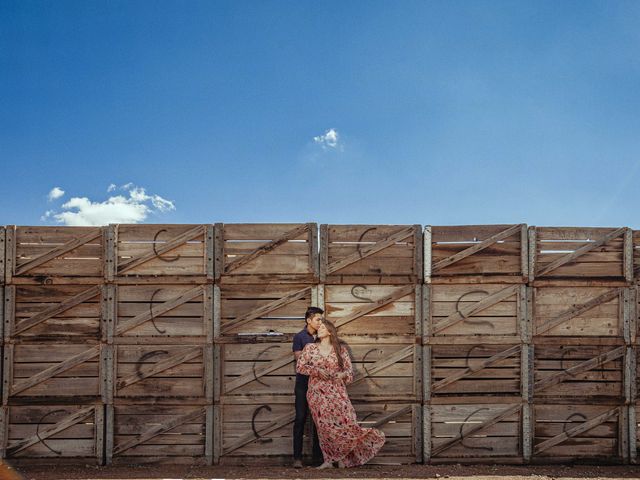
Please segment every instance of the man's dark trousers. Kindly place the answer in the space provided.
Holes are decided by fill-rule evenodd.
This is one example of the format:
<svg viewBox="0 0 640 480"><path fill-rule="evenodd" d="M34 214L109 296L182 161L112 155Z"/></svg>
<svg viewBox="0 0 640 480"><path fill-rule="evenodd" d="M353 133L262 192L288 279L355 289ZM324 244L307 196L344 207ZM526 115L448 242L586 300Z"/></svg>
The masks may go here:
<svg viewBox="0 0 640 480"><path fill-rule="evenodd" d="M308 378L304 379L297 379L295 386L295 410L296 414L294 423L293 436L293 441L294 459L302 459L303 439L304 429L307 417L311 416L308 405L306 396L308 387ZM313 450L312 455L313 463L323 463L323 458L314 422L312 419L311 426Z"/></svg>

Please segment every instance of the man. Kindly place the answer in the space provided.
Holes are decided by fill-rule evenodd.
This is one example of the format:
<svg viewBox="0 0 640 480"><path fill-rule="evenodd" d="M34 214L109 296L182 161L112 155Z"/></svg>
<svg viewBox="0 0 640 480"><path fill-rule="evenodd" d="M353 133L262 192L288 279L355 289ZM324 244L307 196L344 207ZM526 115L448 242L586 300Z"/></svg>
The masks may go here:
<svg viewBox="0 0 640 480"><path fill-rule="evenodd" d="M294 459L293 468L302 468L302 457L304 428L308 415L309 409L306 397L307 393L309 377L308 376L296 373L295 392L295 407L296 413L293 430L293 453ZM305 345L315 341L315 335L321 324L324 311L317 307L309 307L305 314L305 328L294 336L293 343L293 350L296 361L299 357ZM313 441L313 462L319 464L323 462L322 453L320 448L315 426L312 421L311 426Z"/></svg>

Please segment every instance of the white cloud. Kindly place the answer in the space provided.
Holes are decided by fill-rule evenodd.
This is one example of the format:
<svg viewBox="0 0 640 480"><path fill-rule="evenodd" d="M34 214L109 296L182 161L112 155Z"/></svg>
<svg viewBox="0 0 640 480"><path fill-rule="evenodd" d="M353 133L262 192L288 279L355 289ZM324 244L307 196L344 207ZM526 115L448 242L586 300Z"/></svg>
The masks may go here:
<svg viewBox="0 0 640 480"><path fill-rule="evenodd" d="M144 188L135 186L127 183L128 194L111 196L106 201L93 201L86 197L73 197L62 205L63 212L47 211L42 219L54 218L57 222L71 226L98 226L113 223L138 223L144 221L150 214L167 212L175 209L174 203L158 195L149 195ZM109 191L115 190L110 186ZM124 185L121 189L125 189Z"/></svg>
<svg viewBox="0 0 640 480"><path fill-rule="evenodd" d="M48 196L48 200L51 201L62 197L65 193L61 188L56 186L49 192Z"/></svg>
<svg viewBox="0 0 640 480"><path fill-rule="evenodd" d="M336 129L331 128L322 135L316 136L313 137L314 142L319 145L325 150L330 149L337 149L341 151L343 150L343 146L340 140L340 135Z"/></svg>
<svg viewBox="0 0 640 480"><path fill-rule="evenodd" d="M112 183L108 186L107 191L107 192L111 192L115 190L118 187L114 184Z"/></svg>

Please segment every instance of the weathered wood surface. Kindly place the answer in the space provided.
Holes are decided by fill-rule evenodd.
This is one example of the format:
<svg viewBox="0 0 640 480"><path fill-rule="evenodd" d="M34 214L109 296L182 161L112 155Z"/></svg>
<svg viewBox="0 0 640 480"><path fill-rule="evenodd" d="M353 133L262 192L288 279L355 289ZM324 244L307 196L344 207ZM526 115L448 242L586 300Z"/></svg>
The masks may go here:
<svg viewBox="0 0 640 480"><path fill-rule="evenodd" d="M320 263L320 282L330 284L396 284L417 283L422 280L422 242L421 227L417 225L320 225L321 242Z"/></svg>
<svg viewBox="0 0 640 480"><path fill-rule="evenodd" d="M116 321L113 335L115 343L178 343L211 342L213 337L213 299L214 289L213 285L192 285L146 284L144 285L117 285L115 293L116 299L114 317Z"/></svg>
<svg viewBox="0 0 640 480"><path fill-rule="evenodd" d="M3 366L3 403L27 403L31 401L44 402L80 403L94 401L101 397L101 376L102 370L100 357L104 347L99 344L9 344L4 347Z"/></svg>
<svg viewBox="0 0 640 480"><path fill-rule="evenodd" d="M534 429L535 434L533 452L533 460L546 458L553 459L564 459L564 461L581 460L616 460L621 462L626 455L620 435L623 430L621 422L621 407L613 405L577 405L555 404L535 404L534 409L535 422Z"/></svg>
<svg viewBox="0 0 640 480"><path fill-rule="evenodd" d="M521 396L521 353L522 347L518 345L432 345L431 350L431 397L452 397L456 399L461 396L472 397L510 396L517 397Z"/></svg>
<svg viewBox="0 0 640 480"><path fill-rule="evenodd" d="M318 279L318 245L317 226L314 222L305 224L215 224L215 277L221 283L261 283L267 281L286 283L315 283Z"/></svg>
<svg viewBox="0 0 640 480"><path fill-rule="evenodd" d="M391 335L406 342L413 342L414 338L421 335L422 325L421 291L422 285L325 285L324 290L324 301L325 316L336 325L341 336L348 341L350 336L357 335L365 335L373 337L379 335Z"/></svg>
<svg viewBox="0 0 640 480"><path fill-rule="evenodd" d="M471 404L437 405L425 406L430 412L430 440L431 444L429 460L434 461L457 463L462 459L473 459L480 462L496 457L516 459L522 457L521 437L521 416L522 404L518 403L495 404L491 403Z"/></svg>
<svg viewBox="0 0 640 480"><path fill-rule="evenodd" d="M571 336L624 337L624 310L625 306L623 300L624 288L616 287L537 287L533 288L533 333L537 336Z"/></svg>
<svg viewBox="0 0 640 480"><path fill-rule="evenodd" d="M216 336L235 337L239 335L294 334L305 328L304 312L312 303L313 286L303 284L281 284L265 283L251 285L237 284L223 285L219 287L220 304L216 312L220 314L215 323L220 326Z"/></svg>
<svg viewBox="0 0 640 480"><path fill-rule="evenodd" d="M16 283L22 281L28 283L44 283L49 277L73 277L85 283L100 283L103 275L103 241L104 229L100 227L38 227L8 226L6 230L6 270L5 275L7 283Z"/></svg>
<svg viewBox="0 0 640 480"><path fill-rule="evenodd" d="M5 255L6 245L6 229L4 226L0 226L0 285L4 285L5 281L6 259Z"/></svg>
<svg viewBox="0 0 640 480"><path fill-rule="evenodd" d="M534 377L533 394L535 399L543 399L548 402L559 399L569 399L576 403L590 402L597 403L616 401L623 402L625 397L624 386L624 359L626 351L626 347L595 346L537 345L534 349Z"/></svg>
<svg viewBox="0 0 640 480"><path fill-rule="evenodd" d="M170 345L114 345L114 383L113 399L122 403L128 400L171 403L180 400L193 404L210 404L213 398L211 368L213 360L212 346L196 345Z"/></svg>
<svg viewBox="0 0 640 480"><path fill-rule="evenodd" d="M66 285L62 286L42 285L14 285L6 287L6 299L4 303L4 327L6 342L39 341L80 342L87 341L100 341L101 335L102 296L105 287L98 285Z"/></svg>
<svg viewBox="0 0 640 480"><path fill-rule="evenodd" d="M107 407L107 447L106 454L107 464L163 463L172 464L177 463L212 464L212 447L213 437L211 428L206 425L212 421L213 407L187 404L161 405L115 405Z"/></svg>
<svg viewBox="0 0 640 480"><path fill-rule="evenodd" d="M634 277L636 282L640 282L640 230L633 230L633 263Z"/></svg>
<svg viewBox="0 0 640 480"><path fill-rule="evenodd" d="M619 228L563 227L529 227L532 232L529 249L533 252L533 259L530 263L530 275L531 279L552 278L581 278L620 279L631 281L632 276L630 255L632 255L631 244L631 238L626 227Z"/></svg>
<svg viewBox="0 0 640 480"><path fill-rule="evenodd" d="M157 276L178 275L184 277L196 276L205 279L213 279L213 225L169 225L163 224L155 225L147 224L145 225L117 225L113 234L116 251L114 255L115 262L114 271L109 273L112 278L134 276Z"/></svg>
<svg viewBox="0 0 640 480"><path fill-rule="evenodd" d="M430 226L430 243L425 245L425 249L430 249L430 253L424 257L431 258L430 281L438 283L451 276L455 282L490 282L525 283L527 279L527 254L526 227L523 223L516 225L481 225L459 226Z"/></svg>
<svg viewBox="0 0 640 480"><path fill-rule="evenodd" d="M1 420L0 424L2 440L0 457L11 459L12 463L27 464L37 460L49 463L68 463L73 461L84 464L101 464L103 460L103 442L104 408L101 404L85 405L61 404L63 405L40 405L6 406L1 408Z"/></svg>

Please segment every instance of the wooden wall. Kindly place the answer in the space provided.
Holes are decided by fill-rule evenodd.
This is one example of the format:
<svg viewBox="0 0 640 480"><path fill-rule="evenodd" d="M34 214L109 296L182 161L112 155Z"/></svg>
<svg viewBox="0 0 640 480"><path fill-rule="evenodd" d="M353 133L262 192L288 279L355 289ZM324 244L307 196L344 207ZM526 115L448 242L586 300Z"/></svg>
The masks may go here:
<svg viewBox="0 0 640 480"><path fill-rule="evenodd" d="M640 314L640 232L624 228L592 228L528 227L524 225L437 226L403 225L322 225L292 224L115 225L104 227L0 227L0 342L1 356L0 456L17 463L128 464L132 463L287 464L291 461L295 366L291 349L292 337L305 326L303 315L309 305L322 307L350 348L356 376L348 391L362 425L381 427L388 441L372 463L549 463L554 462L635 463L638 457L640 404L637 399Z"/></svg>

